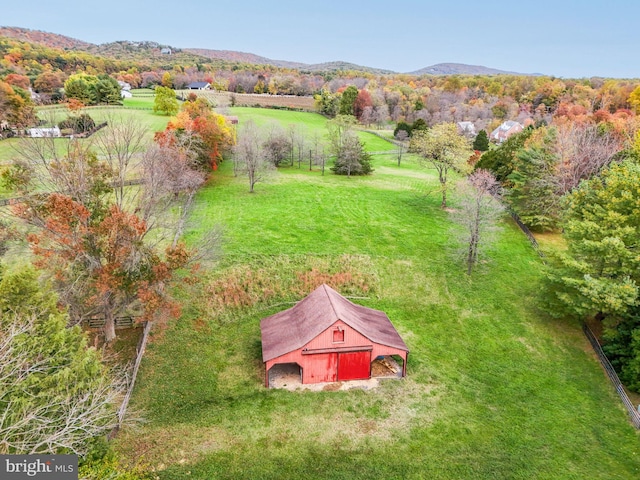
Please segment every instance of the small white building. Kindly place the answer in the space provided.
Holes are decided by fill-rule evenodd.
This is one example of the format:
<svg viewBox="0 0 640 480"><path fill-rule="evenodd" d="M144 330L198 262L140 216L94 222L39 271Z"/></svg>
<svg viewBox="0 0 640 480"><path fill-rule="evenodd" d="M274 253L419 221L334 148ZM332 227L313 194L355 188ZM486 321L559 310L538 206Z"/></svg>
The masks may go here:
<svg viewBox="0 0 640 480"><path fill-rule="evenodd" d="M188 87L185 88L192 90L210 90L211 88L211 84L207 82L193 82L186 86Z"/></svg>
<svg viewBox="0 0 640 480"><path fill-rule="evenodd" d="M123 89L120 93L121 94L121 98L132 98L133 96L131 92Z"/></svg>
<svg viewBox="0 0 640 480"><path fill-rule="evenodd" d="M29 134L31 138L59 137L62 137L61 132L58 126L50 128L29 128Z"/></svg>
<svg viewBox="0 0 640 480"><path fill-rule="evenodd" d="M476 135L476 131L474 123L469 121L460 121L462 122L457 122L457 126L460 133L461 134L467 137L475 137Z"/></svg>

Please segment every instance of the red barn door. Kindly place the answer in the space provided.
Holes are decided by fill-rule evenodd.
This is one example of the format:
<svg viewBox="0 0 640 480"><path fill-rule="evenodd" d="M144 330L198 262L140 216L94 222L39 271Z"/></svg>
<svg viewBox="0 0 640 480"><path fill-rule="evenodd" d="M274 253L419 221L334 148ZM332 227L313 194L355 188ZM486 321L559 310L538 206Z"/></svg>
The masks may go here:
<svg viewBox="0 0 640 480"><path fill-rule="evenodd" d="M359 351L357 352L340 353L338 356L338 381L354 380L361 379L366 379L370 378L370 361L371 351Z"/></svg>
<svg viewBox="0 0 640 480"><path fill-rule="evenodd" d="M337 360L338 355L335 353L330 353L326 354L321 354L311 355L311 361L305 363L303 370L303 383L335 382L337 374Z"/></svg>

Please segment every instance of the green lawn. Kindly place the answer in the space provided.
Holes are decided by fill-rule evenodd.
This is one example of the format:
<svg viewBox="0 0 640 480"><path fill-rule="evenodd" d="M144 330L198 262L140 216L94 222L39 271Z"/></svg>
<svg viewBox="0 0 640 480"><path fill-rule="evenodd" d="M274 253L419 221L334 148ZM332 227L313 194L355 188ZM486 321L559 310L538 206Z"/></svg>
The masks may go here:
<svg viewBox="0 0 640 480"><path fill-rule="evenodd" d="M161 479L277 479L282 478L383 479L628 479L640 476L640 447L637 436L577 325L547 318L538 311L542 263L519 230L506 218L496 250L469 278L455 253L449 219L439 207L436 172L422 169L408 156L398 168L393 157L374 156L374 174L364 178L349 178L294 168L284 169L249 195L246 179L233 177L230 163L226 161L199 195L186 241L196 243L212 226L221 225L225 233L219 264L202 275L202 285L184 295L184 317L156 333L144 359L132 405L132 415L141 415L146 423L122 430L115 447L128 459L148 464ZM331 273L348 271L366 280L369 289L359 303L386 311L410 348L407 379L388 381L375 391L299 392L268 390L263 387L259 319L288 307L280 303L299 300L290 290L311 267ZM264 299L251 307L216 309L212 286L231 286L243 283ZM232 109L241 119L279 120L285 125L298 117L307 128L321 130L324 119L318 115L254 109Z"/></svg>
<svg viewBox="0 0 640 480"><path fill-rule="evenodd" d="M123 106L107 107L87 107L83 111L91 116L97 124L106 121L121 117L132 118L137 123L146 126L149 132L149 139L151 139L154 132L164 130L169 120L168 116L154 113L150 110L143 110L138 108L153 108L153 97L135 97L131 99L126 99ZM21 139L5 139L0 142L0 165L9 163L12 159L16 158L16 150L19 146ZM46 119L53 124L67 117L69 113L65 107L56 106L40 108L38 113L41 118ZM61 151L66 147L68 139L55 140Z"/></svg>
<svg viewBox="0 0 640 480"><path fill-rule="evenodd" d="M303 129L311 139L315 135L325 139L327 132L326 126L327 118L319 114L313 113L249 107L234 107L229 109L233 115L237 115L240 119L240 123L252 120L256 125L266 127L273 123L279 124L282 128L286 129L291 125L296 125ZM393 150L396 148L393 144L368 132L358 131L358 135L365 146L367 151L378 152Z"/></svg>

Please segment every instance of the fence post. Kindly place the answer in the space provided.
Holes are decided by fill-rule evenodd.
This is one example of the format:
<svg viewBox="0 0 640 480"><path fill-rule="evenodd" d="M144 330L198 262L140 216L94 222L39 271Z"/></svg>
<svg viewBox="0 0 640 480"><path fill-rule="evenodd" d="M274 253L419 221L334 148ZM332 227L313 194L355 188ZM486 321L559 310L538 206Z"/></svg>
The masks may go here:
<svg viewBox="0 0 640 480"><path fill-rule="evenodd" d="M117 414L117 424L109 435L110 439L115 437L120 429L125 416L126 412L135 384L139 368L144 354L149 333L154 322L148 321L145 322L143 332L137 348L137 354L132 374L131 380L128 386L125 396Z"/></svg>
<svg viewBox="0 0 640 480"><path fill-rule="evenodd" d="M584 333L598 357L601 364L608 376L627 411L631 421L636 429L640 429L640 414L631 401L624 389L623 385L613 367L606 356L594 334L585 322L582 327Z"/></svg>

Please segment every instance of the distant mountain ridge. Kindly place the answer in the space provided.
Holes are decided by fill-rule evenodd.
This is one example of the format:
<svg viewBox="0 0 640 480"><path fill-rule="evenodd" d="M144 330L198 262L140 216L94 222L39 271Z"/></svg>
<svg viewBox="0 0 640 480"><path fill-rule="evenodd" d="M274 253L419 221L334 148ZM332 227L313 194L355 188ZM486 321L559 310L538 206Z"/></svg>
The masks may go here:
<svg viewBox="0 0 640 480"><path fill-rule="evenodd" d="M171 48L172 52L181 54L180 58L197 62L198 57L214 60L262 65L272 65L278 67L296 69L303 71L314 72L341 71L348 70L365 72L382 75L400 73L390 70L364 66L342 61L336 61L313 64L281 60L275 60L250 53L227 50L218 50L202 48L177 48L151 41L116 41L98 45L63 35L18 27L0 26L0 37L7 37L60 49L84 51L112 58L122 58L130 55L139 59L145 52L152 52L155 57L163 47ZM503 74L518 75L542 75L540 74L526 74L501 70L482 66L453 63L439 63L406 74L413 75L499 75Z"/></svg>
<svg viewBox="0 0 640 480"><path fill-rule="evenodd" d="M219 59L229 61L235 61L263 65L271 65L279 67L296 69L300 70L313 72L343 70L353 70L379 74L392 74L397 72L377 68L358 65L352 63L341 61L335 61L316 64L308 64L300 62L296 62L280 60L275 60L249 53L225 50L217 50L197 48L185 48L182 50L212 59Z"/></svg>
<svg viewBox="0 0 640 480"><path fill-rule="evenodd" d="M280 60L274 60L251 53L227 50L220 50L200 48L185 48L182 50L211 59L218 59L233 62L238 62L255 64L260 65L272 65L287 68L300 68L306 65L304 63Z"/></svg>
<svg viewBox="0 0 640 480"><path fill-rule="evenodd" d="M43 45L48 47L64 49L87 50L97 45L62 35L18 27L4 26L0 26L0 36L8 37L14 39Z"/></svg>
<svg viewBox="0 0 640 480"><path fill-rule="evenodd" d="M434 75L453 75L457 74L470 75L530 75L534 76L542 74L527 74L496 69L483 66L454 63L440 63L407 73L411 75L423 75L427 74Z"/></svg>

